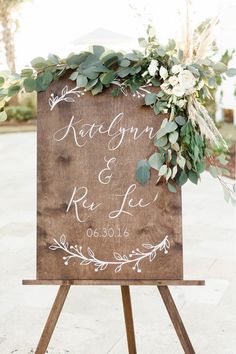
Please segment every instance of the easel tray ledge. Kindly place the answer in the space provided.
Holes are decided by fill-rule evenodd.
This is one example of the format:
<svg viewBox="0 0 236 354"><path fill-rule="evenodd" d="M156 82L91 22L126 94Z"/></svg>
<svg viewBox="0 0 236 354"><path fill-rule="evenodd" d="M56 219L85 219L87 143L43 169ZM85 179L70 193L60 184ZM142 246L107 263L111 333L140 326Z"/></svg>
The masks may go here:
<svg viewBox="0 0 236 354"><path fill-rule="evenodd" d="M23 280L22 283L24 285L77 285L118 285L126 286L133 285L146 285L167 286L201 286L205 285L205 280L139 280L101 280L45 280L40 279L33 280Z"/></svg>

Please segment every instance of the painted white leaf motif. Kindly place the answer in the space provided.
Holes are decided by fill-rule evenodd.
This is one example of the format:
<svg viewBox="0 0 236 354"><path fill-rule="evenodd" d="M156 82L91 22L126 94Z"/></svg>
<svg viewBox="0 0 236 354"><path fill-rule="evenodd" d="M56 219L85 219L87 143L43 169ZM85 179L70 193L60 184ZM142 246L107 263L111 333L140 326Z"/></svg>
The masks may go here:
<svg viewBox="0 0 236 354"><path fill-rule="evenodd" d="M63 233L60 238L60 241L62 245L65 245L66 239L65 235Z"/></svg>
<svg viewBox="0 0 236 354"><path fill-rule="evenodd" d="M142 247L147 251L143 251L138 248L134 250L128 255L122 255L117 252L113 252L114 260L105 260L97 259L93 250L89 246L87 249L87 255L83 253L82 246L78 247L77 245L69 247L68 243L64 234L58 240L54 238L54 244L50 245L49 249L53 251L60 250L64 251L66 255L63 258L64 264L68 265L71 259L80 259L80 265L93 265L96 272L105 270L109 266L115 266L114 272L117 273L121 271L125 265L132 265L133 270L139 273L141 272L140 263L143 260L148 258L151 263L157 256L157 252L165 251L162 253L167 254L170 247L170 243L168 239L168 235L159 243L155 245L147 244L143 244Z"/></svg>
<svg viewBox="0 0 236 354"><path fill-rule="evenodd" d="M94 253L91 249L91 248L88 247L88 254L90 257L94 257Z"/></svg>
<svg viewBox="0 0 236 354"><path fill-rule="evenodd" d="M70 103L75 102L75 97L79 98L85 94L85 92L80 90L78 87L75 87L70 90L69 91L67 84L61 91L61 96L56 96L53 92L51 95L48 101L50 108L51 112L57 104L62 101Z"/></svg>
<svg viewBox="0 0 236 354"><path fill-rule="evenodd" d="M119 253L115 252L113 254L115 258L115 259L120 260L122 260L122 257Z"/></svg>
<svg viewBox="0 0 236 354"><path fill-rule="evenodd" d="M61 94L63 96L65 96L67 94L68 90L68 86L67 85L62 89Z"/></svg>
<svg viewBox="0 0 236 354"><path fill-rule="evenodd" d="M50 245L49 249L51 250L55 250L61 247L54 245Z"/></svg>
<svg viewBox="0 0 236 354"><path fill-rule="evenodd" d="M152 262L154 260L156 256L156 252L155 251L151 253L149 257L150 262Z"/></svg>

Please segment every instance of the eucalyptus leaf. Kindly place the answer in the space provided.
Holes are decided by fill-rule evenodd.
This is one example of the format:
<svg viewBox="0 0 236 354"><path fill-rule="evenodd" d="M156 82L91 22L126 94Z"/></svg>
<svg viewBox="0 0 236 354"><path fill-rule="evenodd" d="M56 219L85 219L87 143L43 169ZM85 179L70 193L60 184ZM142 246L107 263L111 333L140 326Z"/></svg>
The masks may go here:
<svg viewBox="0 0 236 354"><path fill-rule="evenodd" d="M85 87L86 87L86 86L88 82L88 80L86 76L82 75L78 75L76 81L76 85L78 88Z"/></svg>
<svg viewBox="0 0 236 354"><path fill-rule="evenodd" d="M182 116L179 116L175 117L175 120L178 125L182 126L186 124L186 118Z"/></svg>
<svg viewBox="0 0 236 354"><path fill-rule="evenodd" d="M38 70L40 69L44 69L47 65L47 61L42 57L37 57L31 61L31 63L32 67Z"/></svg>
<svg viewBox="0 0 236 354"><path fill-rule="evenodd" d="M168 143L168 139L167 136L162 136L162 137L155 140L155 145L158 147L163 147Z"/></svg>
<svg viewBox="0 0 236 354"><path fill-rule="evenodd" d="M205 169L206 167L204 162L200 162L196 163L196 166L198 173L203 173L201 172L205 171Z"/></svg>
<svg viewBox="0 0 236 354"><path fill-rule="evenodd" d="M174 185L169 182L168 182L167 186L169 191L173 193L176 193L177 191Z"/></svg>
<svg viewBox="0 0 236 354"><path fill-rule="evenodd" d="M101 82L105 85L108 84L109 84L114 80L116 76L116 72L112 71L110 71L106 73L103 73L100 77Z"/></svg>
<svg viewBox="0 0 236 354"><path fill-rule="evenodd" d="M150 167L147 161L148 160L139 160L137 163L136 174L136 178L141 185L145 185L150 178Z"/></svg>
<svg viewBox="0 0 236 354"><path fill-rule="evenodd" d="M74 71L70 76L69 79L73 81L75 81L77 78L79 74L78 71Z"/></svg>
<svg viewBox="0 0 236 354"><path fill-rule="evenodd" d="M124 59L120 62L120 66L123 67L128 67L130 64L131 63L130 60L126 59Z"/></svg>
<svg viewBox="0 0 236 354"><path fill-rule="evenodd" d="M21 86L19 85L12 85L14 86L10 86L8 90L8 96L12 97L13 96L17 94L21 90Z"/></svg>
<svg viewBox="0 0 236 354"><path fill-rule="evenodd" d="M172 170L172 179L174 179L178 171L178 169L177 165L175 165Z"/></svg>
<svg viewBox="0 0 236 354"><path fill-rule="evenodd" d="M117 74L118 74L119 77L123 78L129 75L130 73L130 69L128 66L127 68L123 68L119 70Z"/></svg>
<svg viewBox="0 0 236 354"><path fill-rule="evenodd" d="M157 170L159 170L161 167L164 161L164 160L160 153L155 152L155 153L152 154L149 159L148 162L151 167Z"/></svg>
<svg viewBox="0 0 236 354"><path fill-rule="evenodd" d="M22 70L21 73L21 77L24 78L31 77L33 73L33 70L30 68L26 68Z"/></svg>
<svg viewBox="0 0 236 354"><path fill-rule="evenodd" d="M82 63L85 58L90 54L88 52L87 55L83 55L79 54L72 55L67 58L67 64L71 67L75 67Z"/></svg>
<svg viewBox="0 0 236 354"><path fill-rule="evenodd" d="M177 164L181 167L179 168L184 169L185 168L186 160L182 155L178 155L177 158Z"/></svg>
<svg viewBox="0 0 236 354"><path fill-rule="evenodd" d="M96 95L101 92L102 92L103 88L103 86L101 82L99 81L94 87L91 91L92 95Z"/></svg>
<svg viewBox="0 0 236 354"><path fill-rule="evenodd" d="M89 91L97 84L98 80L98 78L97 78L93 80L91 80L89 81L85 88L86 88L87 91Z"/></svg>
<svg viewBox="0 0 236 354"><path fill-rule="evenodd" d="M93 53L94 54L98 57L102 57L100 56L105 52L105 48L103 46L97 45L93 45L91 48L91 50Z"/></svg>
<svg viewBox="0 0 236 354"><path fill-rule="evenodd" d="M145 97L145 104L148 105L154 104L156 101L156 94L152 93L147 93Z"/></svg>
<svg viewBox="0 0 236 354"><path fill-rule="evenodd" d="M188 177L191 182L195 184L199 183L198 182L199 177L197 173L191 170L188 172Z"/></svg>
<svg viewBox="0 0 236 354"><path fill-rule="evenodd" d="M144 48L147 47L148 44L145 38L138 38L139 45Z"/></svg>
<svg viewBox="0 0 236 354"><path fill-rule="evenodd" d="M37 92L43 91L47 90L47 89L52 81L53 80L53 76L51 72L47 71L39 75L36 79L36 88Z"/></svg>
<svg viewBox="0 0 236 354"><path fill-rule="evenodd" d="M160 80L159 82L156 78L152 78L151 83L154 85L152 86L159 87L161 85Z"/></svg>
<svg viewBox="0 0 236 354"><path fill-rule="evenodd" d="M180 176L179 174L178 182L180 186L182 186L187 182L188 178L188 177L185 171L181 171Z"/></svg>
<svg viewBox="0 0 236 354"><path fill-rule="evenodd" d="M209 87L214 88L218 87L217 86L216 81L214 77L210 77L208 80L208 83Z"/></svg>
<svg viewBox="0 0 236 354"><path fill-rule="evenodd" d="M134 52L132 53L125 54L127 55L125 56L128 60L133 61L137 61L141 58Z"/></svg>
<svg viewBox="0 0 236 354"><path fill-rule="evenodd" d="M170 122L167 122L164 128L166 132L166 133L170 133L174 131L178 128L177 124L173 121L168 121Z"/></svg>
<svg viewBox="0 0 236 354"><path fill-rule="evenodd" d="M30 78L26 78L23 83L24 87L27 93L28 92L32 92L36 90L36 82L33 78L29 77Z"/></svg>
<svg viewBox="0 0 236 354"><path fill-rule="evenodd" d="M218 62L213 65L213 69L217 74L221 74L225 72L227 70L227 66L223 63L222 62Z"/></svg>
<svg viewBox="0 0 236 354"><path fill-rule="evenodd" d="M229 69L225 71L227 72L225 72L228 77L232 77L236 75L236 68L229 68Z"/></svg>
<svg viewBox="0 0 236 354"><path fill-rule="evenodd" d="M167 165L162 165L160 169L159 170L159 176L162 176L166 174L168 169Z"/></svg>
<svg viewBox="0 0 236 354"><path fill-rule="evenodd" d="M175 144L177 142L179 135L177 131L173 131L175 132L170 133L169 138L169 140L171 144Z"/></svg>
<svg viewBox="0 0 236 354"><path fill-rule="evenodd" d="M59 57L57 55L49 53L51 54L48 55L48 59L47 61L49 65L52 64L56 65L59 64Z"/></svg>
<svg viewBox="0 0 236 354"><path fill-rule="evenodd" d="M161 47L158 47L156 50L157 54L161 57L164 57L166 53L165 49Z"/></svg>

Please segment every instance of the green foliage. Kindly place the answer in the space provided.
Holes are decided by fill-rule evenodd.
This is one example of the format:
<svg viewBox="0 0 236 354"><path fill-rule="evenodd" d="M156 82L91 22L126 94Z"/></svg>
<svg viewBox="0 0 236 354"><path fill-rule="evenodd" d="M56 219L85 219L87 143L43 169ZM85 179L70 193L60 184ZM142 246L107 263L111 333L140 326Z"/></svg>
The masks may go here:
<svg viewBox="0 0 236 354"><path fill-rule="evenodd" d="M32 109L26 106L18 105L16 106L8 106L6 109L6 113L9 120L14 119L21 121L26 121L34 118L34 113Z"/></svg>
<svg viewBox="0 0 236 354"><path fill-rule="evenodd" d="M197 185L200 175L206 168L205 159L208 154L206 147L206 138L201 135L198 122L192 123L188 115L187 106L189 102L188 98L192 96L203 105L210 101L217 87L226 76L233 77L236 73L236 69L228 67L231 54L227 52L217 64L208 58L188 64L183 63L183 51L177 47L173 38L164 46L157 42L155 30L152 26L148 26L147 33L147 38L140 38L139 41L142 51L137 50L127 53L108 50L101 46L92 46L89 51L85 51L78 54L74 53L63 59L54 54L49 54L47 58L37 57L31 61L31 67L24 68L19 75L4 72L0 73L0 120L4 120L7 114L17 117L30 117L30 111L8 108L4 109L10 98L20 92L35 92L46 91L52 82L67 74L70 80L74 81L75 85L82 90L89 91L95 96L112 85L112 96L130 93L141 98L143 104L151 108L160 120L160 114L165 114L164 119L161 117L160 127L153 140L153 153L137 162L136 178L143 186L150 178L152 172L156 173L157 181L164 180L172 193L176 192L176 187L184 185L188 180ZM192 77L194 84L193 91L188 93L185 89L182 93L174 92L174 84L169 78L179 74L177 70L174 74L174 65ZM217 177L221 171L211 164L210 173ZM198 28L194 35L202 33L203 27L209 25L209 20ZM225 165L228 161L219 155L218 159L221 164ZM154 86L149 91L149 85Z"/></svg>

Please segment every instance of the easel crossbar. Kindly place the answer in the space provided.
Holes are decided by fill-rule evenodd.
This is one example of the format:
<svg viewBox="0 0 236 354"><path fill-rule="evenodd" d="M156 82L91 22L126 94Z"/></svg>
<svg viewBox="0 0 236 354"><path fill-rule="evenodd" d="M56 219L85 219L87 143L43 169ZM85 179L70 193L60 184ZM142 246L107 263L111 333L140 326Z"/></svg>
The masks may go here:
<svg viewBox="0 0 236 354"><path fill-rule="evenodd" d="M172 286L201 286L205 285L205 280L139 280L141 279L135 280L79 280L45 280L39 279L37 280L23 280L22 283L24 285L110 285L122 285L120 286L139 285Z"/></svg>

